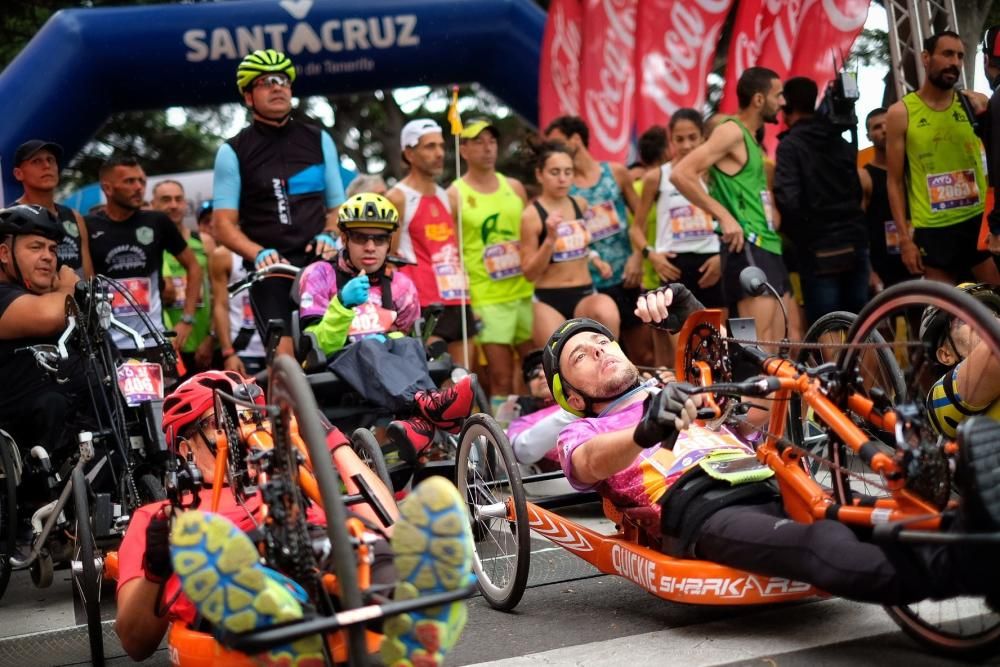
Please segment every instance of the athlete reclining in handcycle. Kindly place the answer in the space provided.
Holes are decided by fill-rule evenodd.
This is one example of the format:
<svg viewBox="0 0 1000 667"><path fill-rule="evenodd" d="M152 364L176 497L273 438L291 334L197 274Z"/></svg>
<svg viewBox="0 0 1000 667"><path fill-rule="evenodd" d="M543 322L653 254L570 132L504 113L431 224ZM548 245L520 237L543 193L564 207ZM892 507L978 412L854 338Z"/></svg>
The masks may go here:
<svg viewBox="0 0 1000 667"><path fill-rule="evenodd" d="M985 595L990 602L1000 593L1000 577L994 564L1000 551L996 546L905 544L877 545L863 540L848 526L830 519L801 524L787 518L776 486L761 473L758 480L735 484L709 476L697 463L721 451L754 456L752 447L725 429L715 432L693 423L704 396L691 393L693 386L675 381L655 395L639 382L639 374L606 328L592 320L574 318L554 332L545 347L544 370L554 397L567 409L584 417L563 428L557 442L559 459L569 483L579 491L594 490L620 508L647 506L660 511L664 551L674 556L703 559L758 574L806 582L835 596L890 605L962 595ZM687 315L703 308L684 286L676 284L640 296L636 312L645 323L666 323L672 303L676 321L683 322ZM960 513L946 530L997 530L993 525L978 525ZM996 444L974 445L969 457L995 456ZM964 498L975 491L961 488Z"/></svg>

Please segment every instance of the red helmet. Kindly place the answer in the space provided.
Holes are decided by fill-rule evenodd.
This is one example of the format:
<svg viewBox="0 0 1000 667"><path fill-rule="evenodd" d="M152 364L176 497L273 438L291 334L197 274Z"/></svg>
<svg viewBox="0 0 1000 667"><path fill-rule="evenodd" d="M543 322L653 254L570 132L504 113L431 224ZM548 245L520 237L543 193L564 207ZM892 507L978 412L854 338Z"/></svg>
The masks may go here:
<svg viewBox="0 0 1000 667"><path fill-rule="evenodd" d="M163 401L163 433L176 435L184 431L186 427L196 420L207 410L213 407L213 390L218 389L245 400L251 400L260 405L265 404L263 392L252 378L243 376L233 371L206 371L197 374L181 384Z"/></svg>

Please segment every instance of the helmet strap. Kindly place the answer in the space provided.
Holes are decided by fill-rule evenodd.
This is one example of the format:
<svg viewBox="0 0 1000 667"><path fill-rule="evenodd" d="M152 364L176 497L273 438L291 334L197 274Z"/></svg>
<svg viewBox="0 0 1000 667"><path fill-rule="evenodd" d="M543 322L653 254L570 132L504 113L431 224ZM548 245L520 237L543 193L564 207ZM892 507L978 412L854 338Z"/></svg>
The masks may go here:
<svg viewBox="0 0 1000 667"><path fill-rule="evenodd" d="M13 270L13 277L8 272L8 277L13 279L13 281L23 286L31 292L31 287L24 278L17 262L15 248L17 235L11 235L8 247L10 252L11 260L10 264ZM5 267L5 273L7 273L6 266Z"/></svg>
<svg viewBox="0 0 1000 667"><path fill-rule="evenodd" d="M612 395L606 396L591 396L572 385L560 374L562 384L564 393L568 390L572 390L581 397L584 402L584 409L583 411L586 416L597 416L598 413L594 410L595 403L611 403L621 398L641 385L640 381L637 379L630 385L624 389Z"/></svg>

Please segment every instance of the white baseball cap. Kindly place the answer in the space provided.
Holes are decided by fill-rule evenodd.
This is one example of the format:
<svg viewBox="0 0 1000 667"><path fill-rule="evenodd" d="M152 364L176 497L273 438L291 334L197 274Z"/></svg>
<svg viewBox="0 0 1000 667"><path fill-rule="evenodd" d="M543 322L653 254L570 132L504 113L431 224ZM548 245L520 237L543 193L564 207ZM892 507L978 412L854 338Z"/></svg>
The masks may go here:
<svg viewBox="0 0 1000 667"><path fill-rule="evenodd" d="M441 126L434 120L424 118L410 121L404 126L401 132L401 145L402 149L417 146L421 138L427 134L436 133L443 133Z"/></svg>

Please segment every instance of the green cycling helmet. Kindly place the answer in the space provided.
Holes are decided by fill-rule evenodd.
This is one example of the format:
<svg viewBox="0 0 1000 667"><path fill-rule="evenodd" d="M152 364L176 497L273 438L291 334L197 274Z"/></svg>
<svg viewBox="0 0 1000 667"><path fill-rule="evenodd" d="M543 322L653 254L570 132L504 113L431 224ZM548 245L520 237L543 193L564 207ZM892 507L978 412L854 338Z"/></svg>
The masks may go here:
<svg viewBox="0 0 1000 667"><path fill-rule="evenodd" d="M236 78L238 87L241 94L247 90L254 80L263 75L273 73L285 74L291 82L295 81L296 71L292 62L284 53L271 49L257 50L245 56L238 66Z"/></svg>

